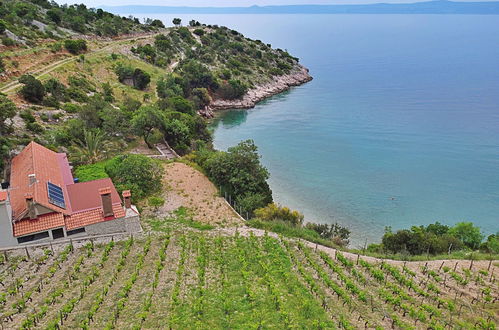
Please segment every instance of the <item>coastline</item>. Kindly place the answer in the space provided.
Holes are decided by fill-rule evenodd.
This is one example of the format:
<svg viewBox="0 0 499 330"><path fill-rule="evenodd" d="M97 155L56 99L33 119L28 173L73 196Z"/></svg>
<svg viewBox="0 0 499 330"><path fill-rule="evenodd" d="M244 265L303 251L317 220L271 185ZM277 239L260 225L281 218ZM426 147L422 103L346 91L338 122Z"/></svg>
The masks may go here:
<svg viewBox="0 0 499 330"><path fill-rule="evenodd" d="M291 73L285 75L274 77L272 81L264 84L258 85L254 88L249 90L242 98L233 100L217 99L204 109L197 112L202 116L208 118L213 118L215 111L234 109L247 109L255 107L257 103L266 99L290 89L292 87L301 85L312 80L313 78L309 73L309 69L299 64L298 64Z"/></svg>

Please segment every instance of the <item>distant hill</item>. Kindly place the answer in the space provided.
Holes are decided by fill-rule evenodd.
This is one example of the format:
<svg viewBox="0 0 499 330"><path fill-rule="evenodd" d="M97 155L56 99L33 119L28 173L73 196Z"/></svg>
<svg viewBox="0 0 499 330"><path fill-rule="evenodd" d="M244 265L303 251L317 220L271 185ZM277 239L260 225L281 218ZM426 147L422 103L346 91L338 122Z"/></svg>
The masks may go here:
<svg viewBox="0 0 499 330"><path fill-rule="evenodd" d="M177 14L469 14L492 15L499 15L499 2L457 2L442 0L403 4L389 4L383 3L363 5L297 5L275 6L228 7L181 7L136 5L120 6L103 6L102 8L114 13L125 14L135 13L150 14L154 13Z"/></svg>

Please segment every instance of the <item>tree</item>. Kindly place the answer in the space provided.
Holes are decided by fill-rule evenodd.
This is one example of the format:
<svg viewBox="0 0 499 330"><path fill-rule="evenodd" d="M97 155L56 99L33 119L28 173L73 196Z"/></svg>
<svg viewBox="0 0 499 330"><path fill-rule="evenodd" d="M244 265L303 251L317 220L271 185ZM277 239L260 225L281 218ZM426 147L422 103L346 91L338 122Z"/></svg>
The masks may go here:
<svg viewBox="0 0 499 330"><path fill-rule="evenodd" d="M229 148L227 152L215 152L204 161L201 161L201 165L207 172L210 178L218 185L235 197L236 201L246 200L252 195L260 195L263 197L259 199L259 205L252 205L250 209L245 209L244 212L252 212L257 208L263 207L272 202L272 193L267 181L269 174L267 170L260 163L260 157L257 152L257 148L252 140L246 140L233 147Z"/></svg>
<svg viewBox="0 0 499 330"><path fill-rule="evenodd" d="M185 113L190 115L194 115L195 113L192 102L186 99L181 96L175 96L168 99L168 103L171 108L175 111Z"/></svg>
<svg viewBox="0 0 499 330"><path fill-rule="evenodd" d="M73 147L73 155L80 163L85 164L92 164L102 160L105 156L108 150L108 145L104 139L104 136L100 130L84 130L84 139L77 142Z"/></svg>
<svg viewBox="0 0 499 330"><path fill-rule="evenodd" d="M148 85L150 82L150 75L146 72L138 68L136 68L133 75L133 81L134 87L140 90L144 90Z"/></svg>
<svg viewBox="0 0 499 330"><path fill-rule="evenodd" d="M162 186L163 168L160 162L143 155L133 154L128 154L115 157L108 162L105 168L106 172L114 182L119 191L127 190L131 190L133 199L138 200L152 194L160 191Z"/></svg>
<svg viewBox="0 0 499 330"><path fill-rule="evenodd" d="M28 101L35 103L40 103L43 99L46 94L45 88L41 82L32 75L24 75L19 78L20 83L24 84L20 91L21 96Z"/></svg>
<svg viewBox="0 0 499 330"><path fill-rule="evenodd" d="M179 18L174 18L172 21L173 24L177 27L181 25L181 19Z"/></svg>
<svg viewBox="0 0 499 330"><path fill-rule="evenodd" d="M85 40L80 39L76 40L68 39L64 41L64 46L70 53L74 54L78 54L87 51L87 44Z"/></svg>
<svg viewBox="0 0 499 330"><path fill-rule="evenodd" d="M239 80L236 80L232 79L227 82L222 83L217 91L223 99L229 99L227 100L237 99L243 96L247 91L247 86Z"/></svg>
<svg viewBox="0 0 499 330"><path fill-rule="evenodd" d="M470 222L461 222L456 224L456 225L449 229L449 233L457 238L461 241L468 247L472 249L478 248L484 237L484 236L481 232L480 228L475 226Z"/></svg>
<svg viewBox="0 0 499 330"><path fill-rule="evenodd" d="M9 126L6 122L7 120L11 120L16 114L17 110L15 104L6 96L2 94L0 94L0 136L5 134L9 132L10 130L10 123Z"/></svg>
<svg viewBox="0 0 499 330"><path fill-rule="evenodd" d="M5 21L0 19L0 34L3 34L6 30L7 26Z"/></svg>
<svg viewBox="0 0 499 330"><path fill-rule="evenodd" d="M144 141L150 149L153 147L149 142L149 138L154 129L164 129L165 118L163 113L158 109L154 107L150 106L142 106L134 116L131 121L131 125L136 134L143 137Z"/></svg>
<svg viewBox="0 0 499 330"><path fill-rule="evenodd" d="M59 8L52 8L47 11L47 17L57 25L58 25L61 23L62 19L62 14Z"/></svg>
<svg viewBox="0 0 499 330"><path fill-rule="evenodd" d="M186 123L178 119L167 119L162 130L165 138L171 146L175 148L178 153L184 153L188 151L190 143L190 136L191 138L190 130Z"/></svg>
<svg viewBox="0 0 499 330"><path fill-rule="evenodd" d="M165 26L162 21L158 19L154 19L150 24L152 26L160 28L165 28Z"/></svg>

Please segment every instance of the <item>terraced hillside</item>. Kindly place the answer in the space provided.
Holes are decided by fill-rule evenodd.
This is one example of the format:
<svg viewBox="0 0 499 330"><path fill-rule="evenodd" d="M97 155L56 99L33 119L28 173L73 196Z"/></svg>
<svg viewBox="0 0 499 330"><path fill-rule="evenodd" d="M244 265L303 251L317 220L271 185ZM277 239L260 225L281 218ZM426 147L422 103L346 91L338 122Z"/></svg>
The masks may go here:
<svg viewBox="0 0 499 330"><path fill-rule="evenodd" d="M304 328L311 329L340 328L391 328L404 329L419 328L494 329L498 319L498 303L497 267L492 265L490 270L475 265L471 270L449 261L448 265L420 267L410 262L401 267L393 263L382 263L348 258L330 249L313 249L311 245L270 236L223 235L216 231L199 232L181 230L99 245L88 244L79 249L68 246L55 254L49 249L37 256L11 257L1 265L1 283L0 305L2 327L27 329L88 328L97 329L182 328Z"/></svg>

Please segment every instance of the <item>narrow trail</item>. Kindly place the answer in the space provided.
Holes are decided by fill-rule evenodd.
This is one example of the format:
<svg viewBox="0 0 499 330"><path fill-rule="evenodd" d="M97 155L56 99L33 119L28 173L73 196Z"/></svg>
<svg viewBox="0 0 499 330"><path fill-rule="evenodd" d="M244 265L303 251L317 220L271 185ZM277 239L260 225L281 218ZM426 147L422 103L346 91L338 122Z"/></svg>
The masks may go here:
<svg viewBox="0 0 499 330"><path fill-rule="evenodd" d="M469 268L472 261L470 260L456 259L420 261L404 261L389 259L384 259L363 255L358 255L354 253L344 251L296 238L292 238L291 240L301 241L304 245L309 247L318 251L322 251L333 257L339 252L349 259L354 260L358 258L362 259L371 263L379 263L384 262L399 266L405 265L415 267L422 267L426 265L431 268L440 268L443 261L448 266L454 266L457 262L460 267ZM244 226L242 227L231 227L214 229L212 232L226 236L232 236L238 233L239 235L246 236L254 235L260 237L268 234L270 237L279 238L279 234L259 229ZM490 260L474 260L472 267L476 269L487 269L489 265ZM494 274L499 271L499 268L492 263L491 269Z"/></svg>
<svg viewBox="0 0 499 330"><path fill-rule="evenodd" d="M71 57L60 60L52 63L30 73L38 79L42 76L48 74L61 67L69 63L76 61L80 57L76 56L71 56ZM110 44L91 52L85 54L88 55L92 55L104 52L110 50L114 46L118 45L119 43L134 40L146 39L154 36L156 33L150 35L139 37L132 37L121 39L110 43ZM23 85L16 79L6 84L0 88L1 93L10 94L17 89Z"/></svg>

